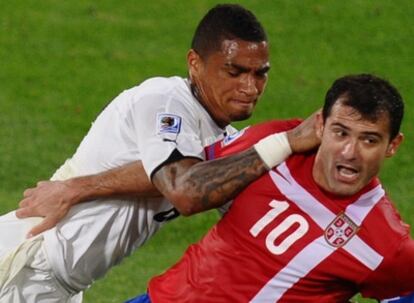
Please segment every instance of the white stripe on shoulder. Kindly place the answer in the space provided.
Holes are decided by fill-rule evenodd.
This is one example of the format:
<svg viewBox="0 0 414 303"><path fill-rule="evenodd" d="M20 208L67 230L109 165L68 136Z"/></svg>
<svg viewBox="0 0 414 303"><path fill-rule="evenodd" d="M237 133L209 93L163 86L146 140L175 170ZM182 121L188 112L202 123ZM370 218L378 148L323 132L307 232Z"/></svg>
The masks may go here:
<svg viewBox="0 0 414 303"><path fill-rule="evenodd" d="M380 184L373 189L364 194L355 202L351 204L346 208L346 212L347 216L351 218L359 227L365 218L372 209L381 199L385 194L385 192Z"/></svg>

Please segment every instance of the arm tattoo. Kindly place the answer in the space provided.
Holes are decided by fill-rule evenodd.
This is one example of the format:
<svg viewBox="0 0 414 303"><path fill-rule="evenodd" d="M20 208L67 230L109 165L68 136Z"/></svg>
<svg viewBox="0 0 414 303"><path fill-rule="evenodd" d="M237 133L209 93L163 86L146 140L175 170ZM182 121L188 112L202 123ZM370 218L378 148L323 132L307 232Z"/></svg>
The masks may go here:
<svg viewBox="0 0 414 303"><path fill-rule="evenodd" d="M223 158L213 162L208 163L201 169L196 169L191 175L188 181L189 185L195 189L195 192L199 194L199 199L202 204L203 209L208 209L219 206L235 197L239 193L249 184L267 171L266 167L254 149L250 150L232 157Z"/></svg>
<svg viewBox="0 0 414 303"><path fill-rule="evenodd" d="M232 199L248 185L262 175L267 171L266 167L253 147L243 152L232 156L211 161L201 162L197 160L186 159L166 165L155 174L153 181L157 188L169 199L168 192L175 191L181 193L191 200L191 207L197 212L221 206Z"/></svg>

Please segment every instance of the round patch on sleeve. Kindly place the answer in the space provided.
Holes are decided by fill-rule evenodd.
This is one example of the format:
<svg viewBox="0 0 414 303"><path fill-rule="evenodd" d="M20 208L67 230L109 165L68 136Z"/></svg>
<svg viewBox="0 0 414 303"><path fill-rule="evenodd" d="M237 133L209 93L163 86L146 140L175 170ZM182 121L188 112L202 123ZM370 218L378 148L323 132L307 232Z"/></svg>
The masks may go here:
<svg viewBox="0 0 414 303"><path fill-rule="evenodd" d="M180 132L181 126L181 117L176 115L165 113L158 113L157 116L157 133L159 134L163 134L168 133L177 134Z"/></svg>

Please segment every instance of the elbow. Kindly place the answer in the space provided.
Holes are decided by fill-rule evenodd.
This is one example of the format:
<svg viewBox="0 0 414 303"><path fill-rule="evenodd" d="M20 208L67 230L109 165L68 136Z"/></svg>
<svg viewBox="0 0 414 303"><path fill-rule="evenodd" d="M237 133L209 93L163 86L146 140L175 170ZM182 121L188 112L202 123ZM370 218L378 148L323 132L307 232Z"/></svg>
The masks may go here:
<svg viewBox="0 0 414 303"><path fill-rule="evenodd" d="M190 210L192 209L184 208L180 208L182 209L177 209L180 214L181 215L185 217L188 217L197 213L197 212Z"/></svg>
<svg viewBox="0 0 414 303"><path fill-rule="evenodd" d="M196 202L198 201L197 200L191 193L187 192L176 192L166 195L167 198L170 202L177 210L182 216L187 217L200 212L201 211L200 207L196 206L200 204Z"/></svg>

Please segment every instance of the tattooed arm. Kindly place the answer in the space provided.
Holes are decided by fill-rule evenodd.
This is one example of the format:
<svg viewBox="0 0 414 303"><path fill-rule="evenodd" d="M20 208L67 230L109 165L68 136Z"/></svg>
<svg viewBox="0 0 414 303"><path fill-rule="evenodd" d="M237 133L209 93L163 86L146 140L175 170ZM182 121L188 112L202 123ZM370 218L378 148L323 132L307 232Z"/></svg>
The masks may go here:
<svg viewBox="0 0 414 303"><path fill-rule="evenodd" d="M266 172L267 168L255 148L251 147L247 149L244 147L242 152L215 160L205 162L192 158L182 158L177 161L169 163L161 167L152 177L152 181L155 186L163 195L169 199L182 215L189 215L220 206L231 200L248 185ZM319 143L319 139L316 135L315 128L315 122L318 111L294 128L286 132L289 144L293 152L300 152L307 151L316 147ZM281 146L274 146L275 150ZM249 147L255 142L250 142Z"/></svg>
<svg viewBox="0 0 414 303"><path fill-rule="evenodd" d="M267 171L267 168L253 147L235 155L211 161L205 162L195 159L185 158L165 165L155 173L152 180L154 184L166 198L170 200L182 215L189 215L210 209L218 207L231 200L249 184Z"/></svg>

